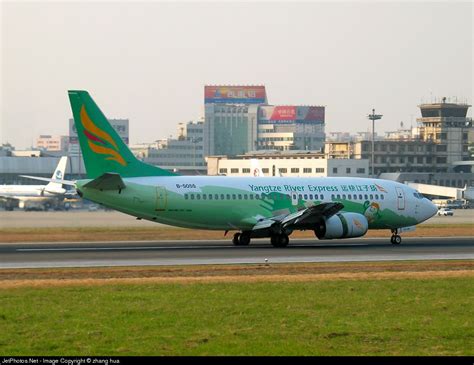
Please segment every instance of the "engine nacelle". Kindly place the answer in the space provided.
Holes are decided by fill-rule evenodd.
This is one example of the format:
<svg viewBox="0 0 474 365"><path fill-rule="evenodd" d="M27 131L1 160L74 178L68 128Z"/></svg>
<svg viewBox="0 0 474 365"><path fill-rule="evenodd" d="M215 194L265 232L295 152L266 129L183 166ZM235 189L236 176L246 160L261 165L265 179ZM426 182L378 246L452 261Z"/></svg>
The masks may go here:
<svg viewBox="0 0 474 365"><path fill-rule="evenodd" d="M315 235L320 239L349 238L359 237L365 235L368 229L368 221L364 215L357 213L338 213L321 222L315 230Z"/></svg>

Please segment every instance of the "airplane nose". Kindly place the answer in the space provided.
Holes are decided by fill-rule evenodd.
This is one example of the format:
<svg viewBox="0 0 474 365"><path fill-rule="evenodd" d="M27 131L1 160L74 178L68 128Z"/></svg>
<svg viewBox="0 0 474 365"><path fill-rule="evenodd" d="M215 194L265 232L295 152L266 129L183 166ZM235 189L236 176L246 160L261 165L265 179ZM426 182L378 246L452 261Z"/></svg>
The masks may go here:
<svg viewBox="0 0 474 365"><path fill-rule="evenodd" d="M432 217L437 213L438 209L436 205L432 203L429 199L426 198L425 197L420 205L420 209L421 208L418 212L418 223L424 222Z"/></svg>
<svg viewBox="0 0 474 365"><path fill-rule="evenodd" d="M436 214L438 210L437 206L431 202L431 201L427 199L426 204L426 212L428 213L428 217L426 219L430 218Z"/></svg>

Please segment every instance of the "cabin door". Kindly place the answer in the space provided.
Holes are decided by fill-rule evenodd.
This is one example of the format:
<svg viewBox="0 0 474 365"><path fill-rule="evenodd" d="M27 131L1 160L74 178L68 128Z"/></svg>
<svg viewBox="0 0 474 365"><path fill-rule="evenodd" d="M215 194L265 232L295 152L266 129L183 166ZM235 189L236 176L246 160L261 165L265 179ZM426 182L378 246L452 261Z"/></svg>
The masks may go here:
<svg viewBox="0 0 474 365"><path fill-rule="evenodd" d="M156 189L156 206L155 210L158 211L164 211L166 210L167 202L167 194L166 189L165 187L157 186Z"/></svg>
<svg viewBox="0 0 474 365"><path fill-rule="evenodd" d="M405 195L402 188L396 187L397 197L397 202L398 210L404 210L405 208Z"/></svg>

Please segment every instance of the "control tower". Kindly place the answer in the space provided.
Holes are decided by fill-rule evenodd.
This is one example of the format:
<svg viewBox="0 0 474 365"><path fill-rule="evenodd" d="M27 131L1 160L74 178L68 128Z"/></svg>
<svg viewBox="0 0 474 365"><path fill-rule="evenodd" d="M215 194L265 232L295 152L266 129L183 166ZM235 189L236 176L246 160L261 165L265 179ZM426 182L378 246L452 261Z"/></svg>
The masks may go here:
<svg viewBox="0 0 474 365"><path fill-rule="evenodd" d="M472 119L467 117L467 111L471 105L446 102L446 97L443 97L441 102L419 105L422 117L417 119L420 139L426 142L434 142L434 153L437 170L441 172L460 172L454 170L453 162L469 160L468 141L468 133L472 126Z"/></svg>

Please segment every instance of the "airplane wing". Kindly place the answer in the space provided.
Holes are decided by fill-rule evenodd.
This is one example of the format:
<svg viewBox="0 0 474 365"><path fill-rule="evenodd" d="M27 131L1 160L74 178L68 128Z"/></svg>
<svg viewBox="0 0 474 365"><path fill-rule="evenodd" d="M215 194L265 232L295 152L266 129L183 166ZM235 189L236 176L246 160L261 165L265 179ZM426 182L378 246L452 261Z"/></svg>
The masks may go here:
<svg viewBox="0 0 474 365"><path fill-rule="evenodd" d="M335 214L345 207L340 203L324 203L303 209L297 212L260 220L252 229L252 235L258 236L269 231L276 233L282 232L286 230L302 229L314 229L318 223L323 218L328 218Z"/></svg>
<svg viewBox="0 0 474 365"><path fill-rule="evenodd" d="M53 182L57 183L71 186L75 186L75 181L65 180L49 178L46 178L34 176L25 175L21 175L19 176L23 177L36 180L49 182Z"/></svg>
<svg viewBox="0 0 474 365"><path fill-rule="evenodd" d="M126 186L121 177L118 173L104 173L104 174L93 180L85 184L84 187L88 188L92 188L102 190L111 190L124 189Z"/></svg>

